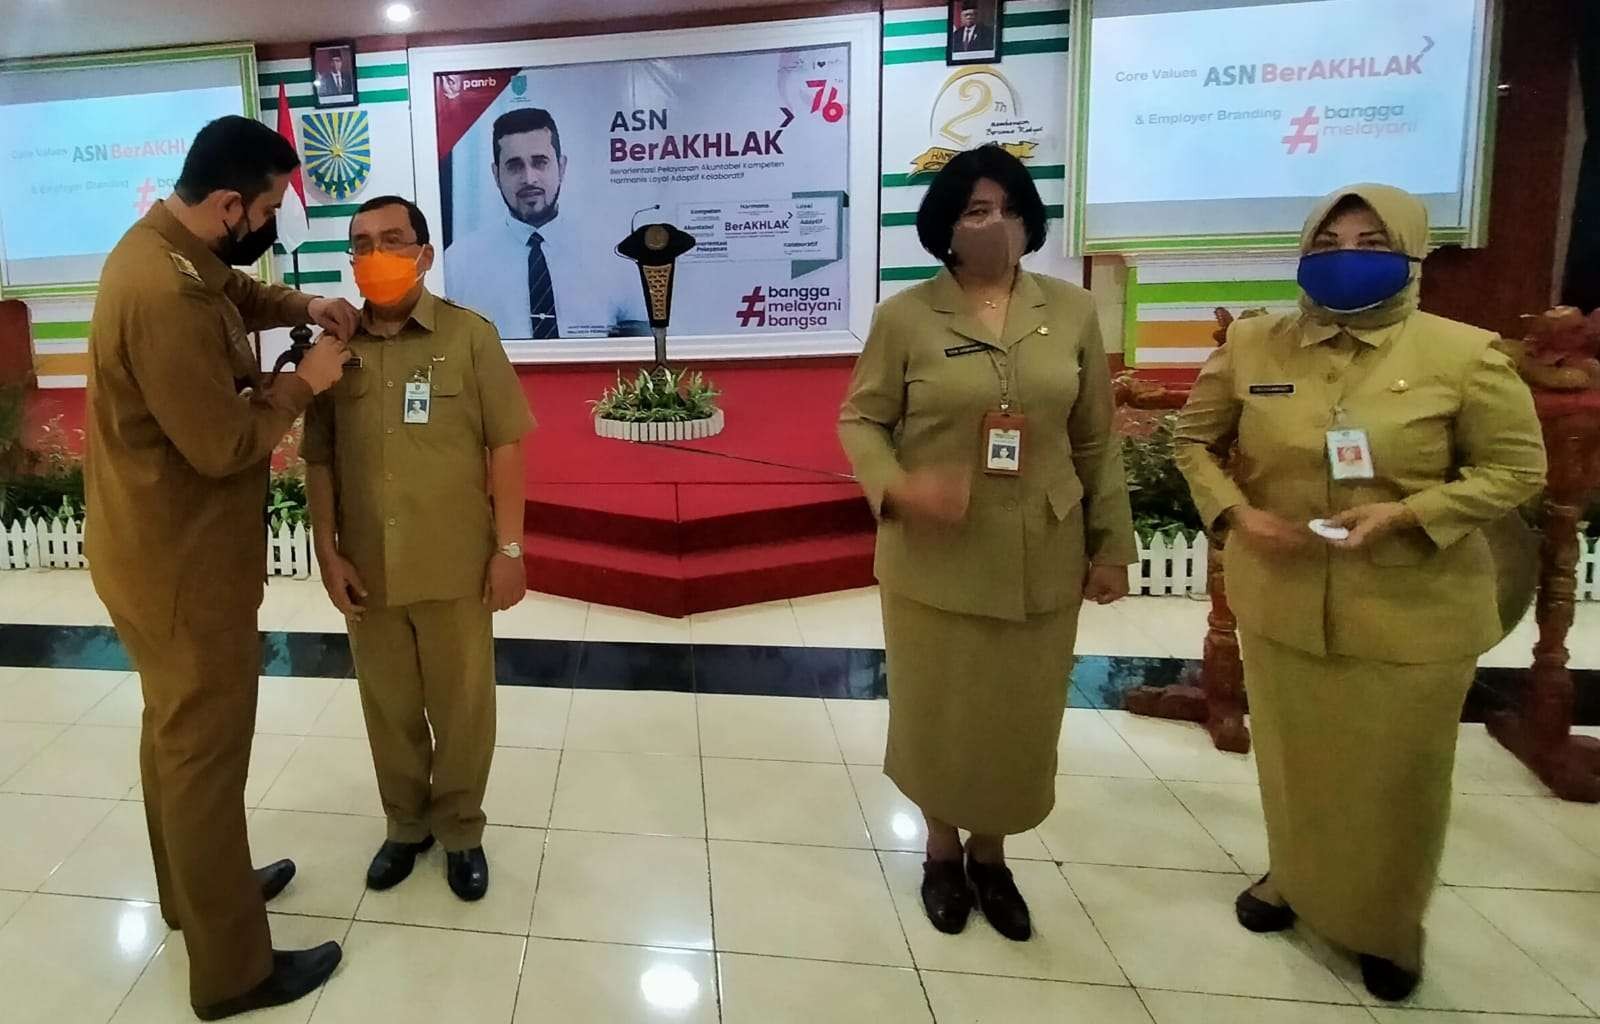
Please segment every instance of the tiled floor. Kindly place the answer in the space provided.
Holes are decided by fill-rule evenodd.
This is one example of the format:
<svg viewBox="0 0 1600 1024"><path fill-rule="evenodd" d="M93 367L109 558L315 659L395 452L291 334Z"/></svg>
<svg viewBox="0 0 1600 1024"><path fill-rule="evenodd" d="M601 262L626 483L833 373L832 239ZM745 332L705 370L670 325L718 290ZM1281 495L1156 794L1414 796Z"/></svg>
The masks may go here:
<svg viewBox="0 0 1600 1024"><path fill-rule="evenodd" d="M301 874L270 909L281 946L343 940L348 958L322 993L255 1020L323 1024L457 1021L502 1024L900 1024L1525 1024L1600 1017L1600 809L1556 802L1476 725L1463 725L1456 805L1440 893L1431 912L1428 975L1405 1007L1372 1007L1348 958L1306 933L1252 936L1232 922L1232 898L1266 863L1252 761L1214 751L1197 728L1084 707L1066 712L1056 812L1035 831L1012 840L1013 869L1037 916L1034 942L1009 944L977 917L962 937L941 936L924 921L917 898L922 822L880 770L886 712L880 701L639 690L501 686L498 751L488 801L492 891L480 905L462 905L449 894L437 850L396 891L368 894L361 875L384 831L353 683L332 678L265 678L247 802L257 859L294 856ZM10 1024L170 1024L186 1020L186 953L155 910L136 768L138 681L124 672L0 668L0 1019ZM862 591L669 623L542 597L502 619L499 634L529 639L864 648L882 643L874 594ZM1189 657L1203 605L1134 602L1085 617L1083 651L1153 658ZM0 580L0 620L95 624L97 606L66 573ZM264 629L332 631L318 589L303 584L271 587ZM1600 663L1600 623L1587 607L1576 650L1585 668Z"/></svg>

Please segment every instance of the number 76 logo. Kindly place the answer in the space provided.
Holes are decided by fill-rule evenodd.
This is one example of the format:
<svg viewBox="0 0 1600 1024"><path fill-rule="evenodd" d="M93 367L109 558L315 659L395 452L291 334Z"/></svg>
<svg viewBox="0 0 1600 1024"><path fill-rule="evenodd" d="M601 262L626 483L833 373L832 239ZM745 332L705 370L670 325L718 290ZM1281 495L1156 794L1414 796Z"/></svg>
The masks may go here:
<svg viewBox="0 0 1600 1024"><path fill-rule="evenodd" d="M847 112L845 106L838 101L838 89L824 80L807 80L806 86L814 91L810 111L813 115L820 113L824 120L831 124L839 122Z"/></svg>

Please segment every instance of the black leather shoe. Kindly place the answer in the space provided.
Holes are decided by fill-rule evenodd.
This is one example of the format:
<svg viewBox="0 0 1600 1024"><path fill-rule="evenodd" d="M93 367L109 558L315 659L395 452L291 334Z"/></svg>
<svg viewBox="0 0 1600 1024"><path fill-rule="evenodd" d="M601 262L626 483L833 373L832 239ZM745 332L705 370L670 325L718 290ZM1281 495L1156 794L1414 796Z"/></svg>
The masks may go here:
<svg viewBox="0 0 1600 1024"><path fill-rule="evenodd" d="M460 899L470 902L479 900L486 894L489 883L489 869L484 849L480 846L466 851L447 853L447 877L450 888Z"/></svg>
<svg viewBox="0 0 1600 1024"><path fill-rule="evenodd" d="M922 902L929 920L936 929L947 934L958 934L964 930L974 903L974 897L960 860L927 860L924 864L924 875L921 887Z"/></svg>
<svg viewBox="0 0 1600 1024"><path fill-rule="evenodd" d="M1248 887L1238 895L1235 902L1236 917L1241 926L1254 933L1268 933L1286 930L1293 927L1297 916L1291 907L1272 904L1253 895ZM1264 876L1256 885L1262 884L1270 876Z"/></svg>
<svg viewBox="0 0 1600 1024"><path fill-rule="evenodd" d="M262 868L254 869L254 875L261 889L264 901L269 902L282 893L296 875L296 865L292 860L284 859ZM181 931L181 922L166 920L168 927L175 931Z"/></svg>
<svg viewBox="0 0 1600 1024"><path fill-rule="evenodd" d="M291 1003L314 991L324 983L342 961L342 950L337 942L329 942L313 949L289 951L273 951L273 972L266 980L246 994L208 1006L193 1008L196 1015L201 1021L216 1021L258 1010Z"/></svg>
<svg viewBox="0 0 1600 1024"><path fill-rule="evenodd" d="M405 880L413 870L416 857L431 848L435 839L430 835L418 843L407 843L390 840L384 842L374 857L367 872L366 884L368 888L377 891L387 890Z"/></svg>
<svg viewBox="0 0 1600 1024"><path fill-rule="evenodd" d="M1378 999L1390 1002L1402 1001L1411 995L1419 982L1420 976L1384 958L1363 954L1359 958L1364 983L1369 993Z"/></svg>
<svg viewBox="0 0 1600 1024"><path fill-rule="evenodd" d="M984 864L968 857L967 872L977 895L977 902L987 921L1005 938L1018 942L1028 941L1031 937L1031 916L1028 906L1016 886L1010 869L1002 865Z"/></svg>
<svg viewBox="0 0 1600 1024"><path fill-rule="evenodd" d="M264 901L269 902L284 891L296 874L296 865L292 860L284 859L262 868L255 869L255 876L260 886Z"/></svg>

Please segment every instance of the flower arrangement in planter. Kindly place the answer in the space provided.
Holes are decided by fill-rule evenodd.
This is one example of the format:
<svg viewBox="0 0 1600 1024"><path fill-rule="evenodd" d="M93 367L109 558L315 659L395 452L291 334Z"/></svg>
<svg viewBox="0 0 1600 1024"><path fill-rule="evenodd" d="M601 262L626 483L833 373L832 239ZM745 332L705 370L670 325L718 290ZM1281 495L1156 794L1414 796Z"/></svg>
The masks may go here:
<svg viewBox="0 0 1600 1024"><path fill-rule="evenodd" d="M1202 524L1186 483L1176 466L1174 436L1176 413L1145 413L1129 410L1120 417L1119 427L1122 433L1122 450L1136 533L1145 541L1157 536L1170 540L1177 536L1191 538L1202 532Z"/></svg>
<svg viewBox="0 0 1600 1024"><path fill-rule="evenodd" d="M715 405L720 393L700 372L658 365L652 368L643 369L631 380L618 373L616 383L605 391L599 400L592 402L595 430L598 436L636 442L697 441L719 434L725 426L724 413Z"/></svg>

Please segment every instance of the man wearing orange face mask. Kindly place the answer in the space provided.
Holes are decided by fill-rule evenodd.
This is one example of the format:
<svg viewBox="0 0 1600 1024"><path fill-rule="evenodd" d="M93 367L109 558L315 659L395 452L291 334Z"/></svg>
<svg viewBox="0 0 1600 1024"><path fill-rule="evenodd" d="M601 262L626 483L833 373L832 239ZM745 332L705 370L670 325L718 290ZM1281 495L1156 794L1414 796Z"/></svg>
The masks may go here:
<svg viewBox="0 0 1600 1024"><path fill-rule="evenodd" d="M366 874L369 889L387 890L408 877L418 856L438 841L445 849L448 884L463 901L480 899L489 886L482 805L496 738L492 614L520 602L526 588L521 548L524 502L521 439L535 426L524 395L494 327L480 315L432 295L422 283L435 258L426 220L416 205L395 195L365 202L350 224L355 281L367 301L350 348L361 364L348 367L340 385L316 401L308 415L304 444L313 533L325 588L348 622L370 744L388 831Z"/></svg>

